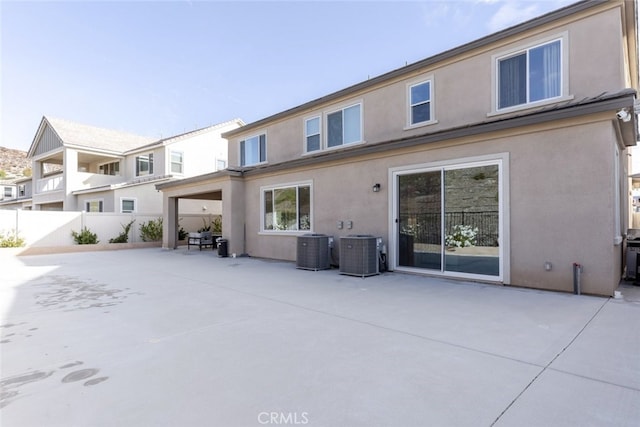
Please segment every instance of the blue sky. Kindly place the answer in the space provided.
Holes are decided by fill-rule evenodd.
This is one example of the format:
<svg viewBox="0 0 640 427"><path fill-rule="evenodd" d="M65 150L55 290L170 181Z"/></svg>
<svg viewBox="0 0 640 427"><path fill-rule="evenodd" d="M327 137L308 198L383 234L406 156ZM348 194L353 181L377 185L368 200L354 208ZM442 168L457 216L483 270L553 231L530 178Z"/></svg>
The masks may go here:
<svg viewBox="0 0 640 427"><path fill-rule="evenodd" d="M28 150L43 115L160 138L165 137L239 117L249 123L484 36L574 2L570 0L523 1L519 0L399 1L289 1L285 2L149 1L57 2L0 0L0 146Z"/></svg>

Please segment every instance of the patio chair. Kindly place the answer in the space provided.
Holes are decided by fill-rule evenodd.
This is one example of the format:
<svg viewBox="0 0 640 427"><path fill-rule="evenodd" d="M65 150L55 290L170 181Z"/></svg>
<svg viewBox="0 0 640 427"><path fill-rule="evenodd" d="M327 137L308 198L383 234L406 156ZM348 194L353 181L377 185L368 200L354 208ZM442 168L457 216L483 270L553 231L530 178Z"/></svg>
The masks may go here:
<svg viewBox="0 0 640 427"><path fill-rule="evenodd" d="M190 232L188 235L188 250L190 250L190 246L198 246L201 251L203 247L211 246L212 250L215 246L215 241L210 231L200 232L201 233Z"/></svg>

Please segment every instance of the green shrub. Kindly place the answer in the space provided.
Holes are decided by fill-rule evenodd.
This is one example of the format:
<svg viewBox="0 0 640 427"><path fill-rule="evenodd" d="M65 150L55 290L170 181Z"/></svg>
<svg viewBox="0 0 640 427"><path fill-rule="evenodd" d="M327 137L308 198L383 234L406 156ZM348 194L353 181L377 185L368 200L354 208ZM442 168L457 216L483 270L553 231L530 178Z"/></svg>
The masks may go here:
<svg viewBox="0 0 640 427"><path fill-rule="evenodd" d="M203 222L203 227L200 228L196 231L199 233L210 231L211 231L212 224L213 223L209 222L208 226L205 218L202 218Z"/></svg>
<svg viewBox="0 0 640 427"><path fill-rule="evenodd" d="M216 233L221 233L222 231L222 221L221 216L218 216L214 218L212 222L212 231Z"/></svg>
<svg viewBox="0 0 640 427"><path fill-rule="evenodd" d="M19 233L13 229L9 232L1 231L0 234L0 248L10 248L21 247L25 245L25 241L23 238L19 237Z"/></svg>
<svg viewBox="0 0 640 427"><path fill-rule="evenodd" d="M178 223L179 227L178 234L178 240L185 240L188 236L188 232L186 232L180 223L180 220L181 222L183 218L179 218Z"/></svg>
<svg viewBox="0 0 640 427"><path fill-rule="evenodd" d="M145 242L158 241L162 240L163 230L163 218L159 218L156 220L151 220L146 223L143 222L140 227L140 235L141 239Z"/></svg>
<svg viewBox="0 0 640 427"><path fill-rule="evenodd" d="M181 225L178 231L178 240L186 240L186 239L188 235L188 231L187 233Z"/></svg>
<svg viewBox="0 0 640 427"><path fill-rule="evenodd" d="M198 232L211 231L215 233L220 233L222 230L222 221L220 216L216 216L216 217L211 220L210 220L209 224L207 224L206 219L202 217L203 223L203 227L199 229L198 228Z"/></svg>
<svg viewBox="0 0 640 427"><path fill-rule="evenodd" d="M72 236L75 242L80 245L85 244L95 244L99 243L97 236L97 234L93 233L85 226L80 232L72 231Z"/></svg>
<svg viewBox="0 0 640 427"><path fill-rule="evenodd" d="M122 228L123 226L123 231L115 238L110 239L108 243L127 243L128 241L128 237L131 227L135 221L136 220L133 220L126 225L121 224Z"/></svg>

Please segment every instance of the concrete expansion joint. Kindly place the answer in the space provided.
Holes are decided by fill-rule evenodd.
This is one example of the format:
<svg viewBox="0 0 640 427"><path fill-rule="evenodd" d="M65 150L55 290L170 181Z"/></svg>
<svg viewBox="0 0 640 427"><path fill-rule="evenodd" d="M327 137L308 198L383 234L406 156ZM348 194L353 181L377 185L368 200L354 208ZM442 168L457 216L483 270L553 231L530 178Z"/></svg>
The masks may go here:
<svg viewBox="0 0 640 427"><path fill-rule="evenodd" d="M542 374L548 370L553 370L558 372L562 372L566 374L577 376L585 378L584 376L576 375L572 373L558 370L549 367L578 339L578 338L594 320L603 309L610 299L606 299L590 318L585 323L583 326L562 350L551 359L532 379L498 416L491 424L493 427L504 415L537 380ZM592 378L586 378L592 380L599 381Z"/></svg>

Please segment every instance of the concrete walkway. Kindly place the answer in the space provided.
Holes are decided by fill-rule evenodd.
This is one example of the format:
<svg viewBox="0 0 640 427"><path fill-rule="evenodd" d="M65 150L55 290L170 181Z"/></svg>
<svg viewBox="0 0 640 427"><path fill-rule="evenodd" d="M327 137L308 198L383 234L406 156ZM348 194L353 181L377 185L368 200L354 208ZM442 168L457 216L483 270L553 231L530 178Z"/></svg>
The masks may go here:
<svg viewBox="0 0 640 427"><path fill-rule="evenodd" d="M389 273L364 279L339 275L337 269L317 272L297 270L293 264L246 258L217 258L214 251L169 251L153 248L102 252L13 257L10 250L0 250L1 377L0 422L2 426L242 426L279 425L344 426L635 426L640 424L640 287L624 286L619 299L571 295Z"/></svg>

